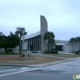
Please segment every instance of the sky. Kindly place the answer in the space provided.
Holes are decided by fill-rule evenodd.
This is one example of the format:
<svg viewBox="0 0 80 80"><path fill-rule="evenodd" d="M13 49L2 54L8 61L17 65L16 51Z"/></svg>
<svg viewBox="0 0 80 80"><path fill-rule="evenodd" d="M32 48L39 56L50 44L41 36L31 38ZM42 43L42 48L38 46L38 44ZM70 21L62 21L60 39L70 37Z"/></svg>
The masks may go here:
<svg viewBox="0 0 80 80"><path fill-rule="evenodd" d="M14 32L13 33L17 30L15 29L20 26L20 27L24 27L25 28L27 33L28 33L27 35L33 34L34 33L40 31L40 15L42 15L46 17L48 24L48 31L50 31L54 33L55 35L55 39L62 40L68 40L72 37L75 37L80 36L80 0L0 0L0 32L3 32L3 34L8 35L10 34L10 31Z"/></svg>

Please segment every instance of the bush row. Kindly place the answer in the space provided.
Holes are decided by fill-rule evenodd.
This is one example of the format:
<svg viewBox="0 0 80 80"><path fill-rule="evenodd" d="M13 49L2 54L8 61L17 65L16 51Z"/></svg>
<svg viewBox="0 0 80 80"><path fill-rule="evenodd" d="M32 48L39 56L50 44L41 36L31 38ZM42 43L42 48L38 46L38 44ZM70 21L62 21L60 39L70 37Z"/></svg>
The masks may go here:
<svg viewBox="0 0 80 80"><path fill-rule="evenodd" d="M57 49L53 49L49 51L47 50L45 50L45 54L50 54L48 53L53 54L58 54L58 50Z"/></svg>

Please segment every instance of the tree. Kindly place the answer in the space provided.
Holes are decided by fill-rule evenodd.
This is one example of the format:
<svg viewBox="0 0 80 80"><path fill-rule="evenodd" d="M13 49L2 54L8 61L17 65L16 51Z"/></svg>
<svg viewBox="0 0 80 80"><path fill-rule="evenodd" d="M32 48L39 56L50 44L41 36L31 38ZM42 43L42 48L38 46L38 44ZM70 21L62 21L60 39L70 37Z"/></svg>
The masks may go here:
<svg viewBox="0 0 80 80"><path fill-rule="evenodd" d="M48 41L48 50L50 53L50 46L52 49L53 45L55 45L55 38L54 40L55 36L53 32L46 32L44 36L44 39Z"/></svg>
<svg viewBox="0 0 80 80"><path fill-rule="evenodd" d="M0 32L0 36L4 35L2 34L4 33Z"/></svg>
<svg viewBox="0 0 80 80"><path fill-rule="evenodd" d="M7 40L9 45L8 46L12 48L16 48L14 47L19 45L19 36L15 34L14 35L11 31L9 36L7 36Z"/></svg>
<svg viewBox="0 0 80 80"><path fill-rule="evenodd" d="M72 38L68 41L71 43L73 47L72 53L73 51L74 53L74 44L76 41L76 39L74 38Z"/></svg>
<svg viewBox="0 0 80 80"><path fill-rule="evenodd" d="M8 48L14 48L19 45L19 36L15 34L14 35L11 31L9 36L1 35L0 42L1 40L0 47L3 48L4 48L6 53L8 53Z"/></svg>
<svg viewBox="0 0 80 80"><path fill-rule="evenodd" d="M0 34L0 49L2 45L2 43L3 39L2 41L3 37L3 33L1 31Z"/></svg>
<svg viewBox="0 0 80 80"><path fill-rule="evenodd" d="M80 51L80 37L76 37L76 42L78 42L79 44L79 49Z"/></svg>
<svg viewBox="0 0 80 80"><path fill-rule="evenodd" d="M24 30L26 29L22 27L18 27L16 32L15 32L18 36L19 34L20 39L19 50L20 55L22 52L21 53L22 49L21 46L21 40L23 36L23 43L24 41L24 36L28 33Z"/></svg>

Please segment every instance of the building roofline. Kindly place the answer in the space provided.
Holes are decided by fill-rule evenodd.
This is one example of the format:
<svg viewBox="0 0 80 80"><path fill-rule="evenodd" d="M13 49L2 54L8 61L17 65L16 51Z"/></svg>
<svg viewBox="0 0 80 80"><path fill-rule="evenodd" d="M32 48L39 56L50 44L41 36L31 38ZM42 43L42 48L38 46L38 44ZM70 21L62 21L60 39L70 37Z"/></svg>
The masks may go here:
<svg viewBox="0 0 80 80"><path fill-rule="evenodd" d="M38 32L28 35L25 36L24 39L29 39L37 36L41 34L41 31L38 31ZM21 38L21 40L22 40L22 39Z"/></svg>
<svg viewBox="0 0 80 80"><path fill-rule="evenodd" d="M24 39L29 39L35 37L39 35L41 35L41 31L38 31L38 32L28 35L25 36ZM68 40L63 40L55 39L55 41L59 41L63 42L66 41L70 41ZM21 40L22 40L22 39L21 38Z"/></svg>
<svg viewBox="0 0 80 80"><path fill-rule="evenodd" d="M54 39L57 41L63 41L61 42L66 41L70 41L68 40L64 40Z"/></svg>

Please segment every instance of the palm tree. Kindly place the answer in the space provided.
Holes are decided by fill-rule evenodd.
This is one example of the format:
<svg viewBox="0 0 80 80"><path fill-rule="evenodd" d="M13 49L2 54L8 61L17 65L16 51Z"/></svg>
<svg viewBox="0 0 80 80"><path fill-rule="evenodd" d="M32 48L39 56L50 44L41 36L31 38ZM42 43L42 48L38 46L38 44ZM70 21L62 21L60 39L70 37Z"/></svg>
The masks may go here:
<svg viewBox="0 0 80 80"><path fill-rule="evenodd" d="M76 37L76 40L79 44L79 51L80 49L80 37Z"/></svg>
<svg viewBox="0 0 80 80"><path fill-rule="evenodd" d="M2 31L1 33L0 31L0 49L2 47L1 44L3 40L2 41L3 35Z"/></svg>
<svg viewBox="0 0 80 80"><path fill-rule="evenodd" d="M52 48L55 43L55 38L54 40L55 36L53 32L46 32L44 36L44 38L47 42L48 40L48 50L50 53L50 45Z"/></svg>
<svg viewBox="0 0 80 80"><path fill-rule="evenodd" d="M71 43L73 47L72 53L73 51L74 53L74 44L76 41L76 39L74 38L72 38L68 41Z"/></svg>
<svg viewBox="0 0 80 80"><path fill-rule="evenodd" d="M4 36L5 35L1 32L0 31L0 36Z"/></svg>
<svg viewBox="0 0 80 80"><path fill-rule="evenodd" d="M23 43L24 41L24 36L28 33L26 32L24 27L18 27L16 32L15 33L19 35L20 39L19 51L20 55L22 51L21 50L21 40L23 36Z"/></svg>

